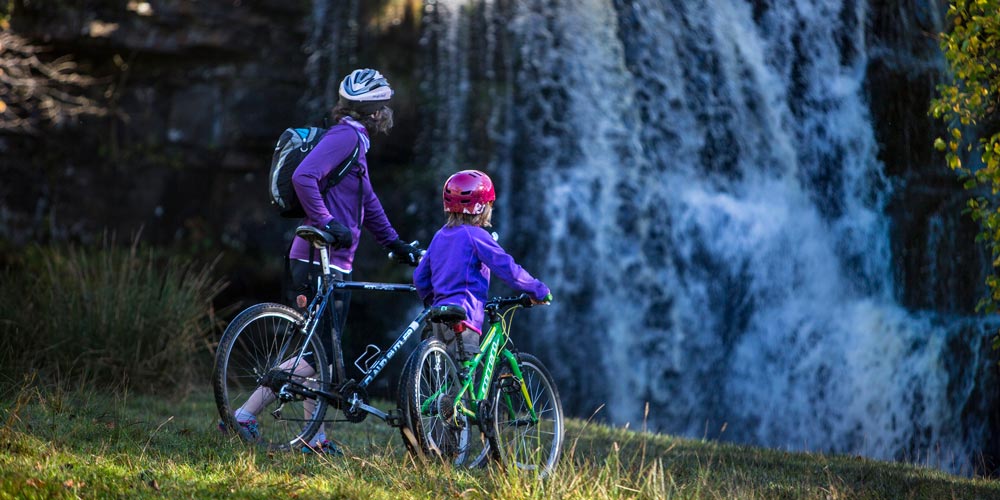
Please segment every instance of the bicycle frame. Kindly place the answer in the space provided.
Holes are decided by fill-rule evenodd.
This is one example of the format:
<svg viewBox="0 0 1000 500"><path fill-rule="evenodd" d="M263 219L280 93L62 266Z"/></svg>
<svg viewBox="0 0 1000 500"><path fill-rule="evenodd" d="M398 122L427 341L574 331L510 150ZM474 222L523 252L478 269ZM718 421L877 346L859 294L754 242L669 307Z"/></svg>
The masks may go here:
<svg viewBox="0 0 1000 500"><path fill-rule="evenodd" d="M315 334L321 319L332 301L334 292L338 290L397 291L416 292L414 285L403 284L333 280L329 268L329 256L325 247L319 247L323 274L317 278L318 292L307 306L306 323L301 327L307 336L303 345L308 345ZM380 351L378 357L373 360L368 370L362 369L366 376L355 386L361 390L365 390L412 335L419 328L430 311L425 308L407 327L385 351ZM301 383L286 380L283 389L307 397L321 397L331 402L345 401L340 393L327 391L335 388L310 388ZM365 403L358 397L358 393L354 392L353 397L345 402L353 407L374 415L391 424L395 421L395 417ZM340 356L328 361L333 363L342 384L347 383L342 350L338 349ZM289 371L294 372L305 354L305 349L299 351ZM332 341L339 344L341 340L336 336ZM294 384L294 388L289 388L287 384Z"/></svg>
<svg viewBox="0 0 1000 500"><path fill-rule="evenodd" d="M481 351L470 360L462 364L466 372L462 381L462 386L455 398L455 418L460 414L473 419L477 418L480 403L488 398L490 386L497 361L502 357L511 368L513 374L520 383L520 390L529 408L531 423L537 423L538 417L526 386L515 354L507 348L509 325L514 312L523 306L513 305L501 313L496 310L489 310L490 326L480 345ZM467 407L463 401L466 394L471 395L472 408ZM478 386L476 382L476 375L482 365ZM432 397L427 400L432 401L436 398ZM427 407L420 410L426 411Z"/></svg>
<svg viewBox="0 0 1000 500"><path fill-rule="evenodd" d="M316 295L307 310L310 311L303 329L306 333L308 342L315 333L320 319L331 301L331 297L336 290L398 291L415 291L415 287L411 285L386 283L351 281L331 281L324 292ZM425 310L405 329L392 345L373 362L364 379L358 384L362 387L367 387L401 347L420 326L427 314ZM343 375L343 359L332 360L339 364L338 368ZM293 367L297 365L304 353L300 352L298 358Z"/></svg>

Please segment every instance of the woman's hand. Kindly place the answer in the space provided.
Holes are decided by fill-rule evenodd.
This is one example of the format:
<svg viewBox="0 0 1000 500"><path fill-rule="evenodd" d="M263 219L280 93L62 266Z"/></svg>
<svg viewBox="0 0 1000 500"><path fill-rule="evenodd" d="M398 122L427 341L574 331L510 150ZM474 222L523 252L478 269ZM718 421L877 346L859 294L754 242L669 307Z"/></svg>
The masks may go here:
<svg viewBox="0 0 1000 500"><path fill-rule="evenodd" d="M330 220L322 229L330 233L334 238L333 248L336 249L349 248L353 243L353 236L350 229L335 220Z"/></svg>

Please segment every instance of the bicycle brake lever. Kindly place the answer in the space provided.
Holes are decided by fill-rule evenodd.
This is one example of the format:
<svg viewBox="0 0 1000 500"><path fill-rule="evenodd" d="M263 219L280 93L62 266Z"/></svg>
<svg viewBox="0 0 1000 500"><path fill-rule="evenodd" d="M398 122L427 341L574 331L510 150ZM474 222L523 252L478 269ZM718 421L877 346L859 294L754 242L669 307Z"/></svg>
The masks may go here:
<svg viewBox="0 0 1000 500"><path fill-rule="evenodd" d="M526 307L531 307L535 303L527 293L522 293L518 298L518 302L521 306Z"/></svg>
<svg viewBox="0 0 1000 500"><path fill-rule="evenodd" d="M419 249L417 261L419 262L424 255L425 255L426 251L425 249ZM388 254L388 258L391 260L396 260L395 253L390 251ZM411 242L410 241L410 245L415 247L419 245L419 240L415 240Z"/></svg>

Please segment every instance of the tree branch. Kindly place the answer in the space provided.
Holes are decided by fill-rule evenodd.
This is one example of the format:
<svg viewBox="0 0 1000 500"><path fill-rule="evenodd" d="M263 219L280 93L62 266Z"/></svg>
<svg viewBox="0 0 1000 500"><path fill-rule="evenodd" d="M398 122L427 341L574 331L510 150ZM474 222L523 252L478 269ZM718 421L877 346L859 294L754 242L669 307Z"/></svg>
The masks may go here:
<svg viewBox="0 0 1000 500"><path fill-rule="evenodd" d="M45 48L32 45L26 40L10 32L0 32L0 132L35 134L50 126L60 126L82 115L103 116L109 114L105 105L89 96L93 88L107 81L80 73L78 66L69 55L58 57L50 61L43 61L38 55L46 52Z"/></svg>

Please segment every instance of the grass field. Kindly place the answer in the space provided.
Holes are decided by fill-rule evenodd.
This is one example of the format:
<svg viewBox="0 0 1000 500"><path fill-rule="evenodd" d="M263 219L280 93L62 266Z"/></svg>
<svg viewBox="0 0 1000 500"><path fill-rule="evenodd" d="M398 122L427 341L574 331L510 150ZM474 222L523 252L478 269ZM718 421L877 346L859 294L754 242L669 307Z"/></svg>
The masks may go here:
<svg viewBox="0 0 1000 500"><path fill-rule="evenodd" d="M83 390L70 391L28 389L6 393L0 402L0 498L315 498L398 499L402 498L535 499L564 498L594 499L619 498L736 499L1000 499L1000 483L991 480L962 478L931 469L848 456L794 453L686 439L613 428L570 419L563 458L554 476L545 480L494 467L478 470L457 470L443 464L418 465L406 455L398 431L371 417L360 425L336 423L333 435L343 446L347 455L337 458L291 453L271 453L246 446L214 429L217 416L210 390L202 389L179 401L134 395L106 396Z"/></svg>

